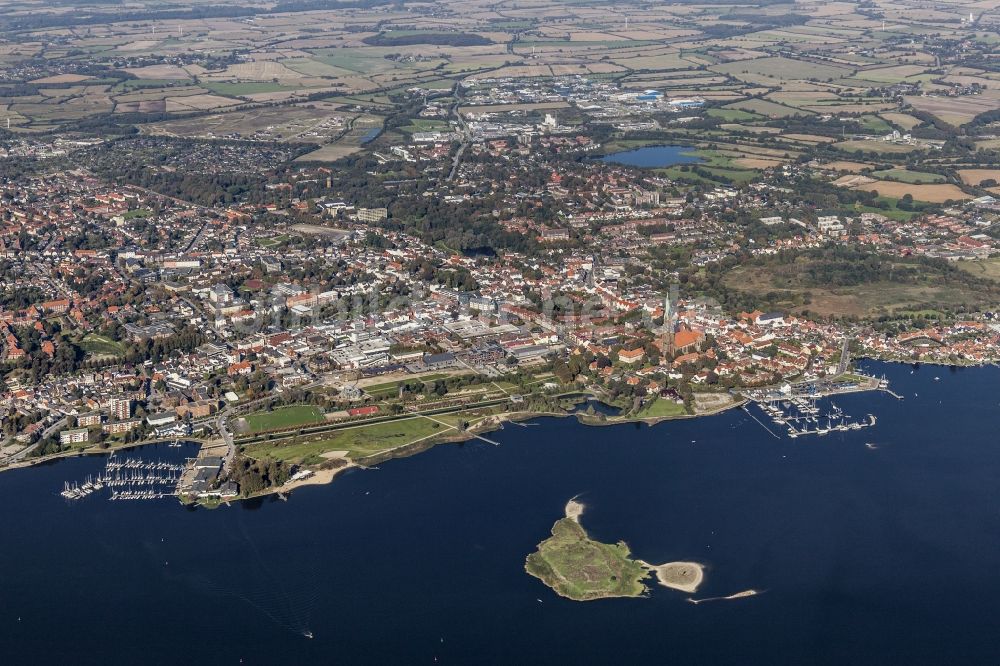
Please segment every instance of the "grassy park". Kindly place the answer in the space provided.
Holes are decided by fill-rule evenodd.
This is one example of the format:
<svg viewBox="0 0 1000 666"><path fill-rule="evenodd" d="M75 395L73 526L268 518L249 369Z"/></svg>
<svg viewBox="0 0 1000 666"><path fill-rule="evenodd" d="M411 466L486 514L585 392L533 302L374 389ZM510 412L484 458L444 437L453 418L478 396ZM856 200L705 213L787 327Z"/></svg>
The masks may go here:
<svg viewBox="0 0 1000 666"><path fill-rule="evenodd" d="M420 382L426 383L431 382L448 377L446 373L435 373L427 375L407 377L400 380L380 383L361 388L369 395L376 398L383 398L395 396L398 392L400 386L408 383L413 384Z"/></svg>
<svg viewBox="0 0 1000 666"><path fill-rule="evenodd" d="M438 435L458 432L454 427L463 417L458 414L436 415L433 420L418 416L386 422L344 428L305 441L259 442L248 446L246 450L247 455L258 458L268 455L274 458L290 462L308 464L320 464L324 459L323 455L335 451L346 452L346 456L354 460L361 459Z"/></svg>
<svg viewBox="0 0 1000 666"><path fill-rule="evenodd" d="M87 354L95 356L120 356L125 354L125 348L123 344L106 337L94 333L90 333L83 338L79 344L80 348L84 350Z"/></svg>
<svg viewBox="0 0 1000 666"><path fill-rule="evenodd" d="M325 418L322 411L317 407L309 405L292 405L294 406L283 407L270 411L250 414L245 417L248 428L251 432L262 432L272 430L287 429L324 422Z"/></svg>
<svg viewBox="0 0 1000 666"><path fill-rule="evenodd" d="M687 411L683 403L680 404L668 399L660 398L656 398L645 405L636 415L638 418L668 418L687 415Z"/></svg>

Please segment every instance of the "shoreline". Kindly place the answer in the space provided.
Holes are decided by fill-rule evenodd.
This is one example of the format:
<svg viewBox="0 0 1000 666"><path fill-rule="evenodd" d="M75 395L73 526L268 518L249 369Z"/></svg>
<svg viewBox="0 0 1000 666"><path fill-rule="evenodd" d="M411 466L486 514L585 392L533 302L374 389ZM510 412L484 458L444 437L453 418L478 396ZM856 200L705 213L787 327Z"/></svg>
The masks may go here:
<svg viewBox="0 0 1000 666"><path fill-rule="evenodd" d="M579 423L586 426L609 426L643 422L652 427L662 422L713 416L745 404L750 399L744 398L709 412L694 414L648 418L625 418L615 421L594 422L582 419L578 413L533 412L523 411L492 415L484 419L463 432L453 432L441 433L431 439L408 443L355 461L351 459L347 467L364 468L394 459L408 457L442 444L462 443L476 439L479 435L491 433L503 429L504 424L508 422L514 423L535 418L565 418L576 417ZM251 497L258 497L270 494L278 494L291 489L288 485L263 491ZM581 503L576 503L574 498L571 502L581 507L572 519L579 523L578 517L586 506ZM327 484L333 481L334 474L328 481L318 482L309 485ZM303 468L316 472L318 470L308 467Z"/></svg>
<svg viewBox="0 0 1000 666"><path fill-rule="evenodd" d="M743 397L728 404L702 412L691 414L681 414L670 416L644 417L609 417L602 421L585 414L578 413L568 414L568 416L576 416L581 424L594 427L611 426L632 423L644 423L652 427L663 422L698 418L712 416L740 407L751 401L750 398Z"/></svg>
<svg viewBox="0 0 1000 666"><path fill-rule="evenodd" d="M363 468L380 464L389 460L415 455L441 444L466 442L488 433L503 429L505 423L546 417L559 418L575 417L580 424L587 426L611 426L632 423L643 423L652 427L664 422L713 416L741 407L752 400L747 397L740 397L727 404L699 413L652 417L612 417L602 420L578 412L544 412L516 411L491 415L463 431L454 431L439 433L429 438L405 444L355 460L348 459L348 463L342 467L324 470L321 466L304 466L300 468L314 472L312 477L265 490L246 497L233 498L238 500L255 498L273 494L280 494L308 485L325 485L332 482L341 470L353 468ZM112 446L107 449L90 448L59 452L45 456L25 459L0 467L0 472L31 467L64 458L103 455L119 450L125 450L176 441L171 438ZM900 360L860 356L856 358L872 361L905 365L930 365L955 368L997 366L997 362L981 362L962 364L952 364L924 361ZM189 437L181 441L200 443L202 449L216 441Z"/></svg>
<svg viewBox="0 0 1000 666"><path fill-rule="evenodd" d="M351 461L341 467L311 470L312 474L306 478L287 482L280 487L267 489L263 491L249 495L229 498L220 503L228 506L233 502L237 502L275 495L285 499L284 494L303 487L329 485L340 474L350 469L359 469L363 467ZM197 499L190 504L198 504Z"/></svg>
<svg viewBox="0 0 1000 666"><path fill-rule="evenodd" d="M465 431L453 431L437 434L431 438L408 443L358 460L351 460L342 467L326 470L321 467L301 466L314 473L311 477L264 490L244 497L231 498L223 503L283 494L298 488L313 485L326 485L332 482L341 471L353 468L365 468L391 460L417 454L442 444L461 443L475 439L480 435L502 430L506 422L514 423L535 418L565 418L574 417L584 426L611 426L632 423L644 423L651 427L667 421L713 416L745 404L750 399L744 398L707 412L648 418L626 417L614 420L599 421L587 418L585 414L575 413L517 411L488 416ZM9 470L26 468L65 458L109 454L117 450L136 448L175 441L172 438L152 441L138 442L102 449L92 448L60 452L46 456L19 461L11 465L0 467L0 473ZM198 442L202 448L214 441L189 438L182 441Z"/></svg>

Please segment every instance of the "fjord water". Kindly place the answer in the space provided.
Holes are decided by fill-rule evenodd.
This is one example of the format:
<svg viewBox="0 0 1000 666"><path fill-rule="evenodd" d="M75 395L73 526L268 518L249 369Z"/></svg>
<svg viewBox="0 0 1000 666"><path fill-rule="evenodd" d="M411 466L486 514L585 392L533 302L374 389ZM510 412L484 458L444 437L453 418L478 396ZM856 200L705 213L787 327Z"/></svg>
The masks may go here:
<svg viewBox="0 0 1000 666"><path fill-rule="evenodd" d="M776 439L739 409L713 417L648 426L584 427L569 419L539 419L534 427L511 426L493 435L500 447L477 441L443 447L369 471L352 471L327 486L297 490L288 501L247 502L210 511L185 509L172 501L112 502L96 497L70 504L57 495L64 482L98 472L102 459L74 459L0 475L0 659L4 663L276 664L281 663L393 664L650 663L931 663L993 660L996 653L995 613L1000 603L1000 371L867 364L867 370L888 374L902 401L877 392L840 397L835 403L856 418L873 411L879 419L875 428L817 438ZM523 570L523 562L576 494L588 507L581 521L595 539L628 541L635 556L654 563L689 558L707 564L707 580L697 597L726 595L750 588L767 591L758 597L693 605L680 593L653 585L648 598L575 602L561 599Z"/></svg>

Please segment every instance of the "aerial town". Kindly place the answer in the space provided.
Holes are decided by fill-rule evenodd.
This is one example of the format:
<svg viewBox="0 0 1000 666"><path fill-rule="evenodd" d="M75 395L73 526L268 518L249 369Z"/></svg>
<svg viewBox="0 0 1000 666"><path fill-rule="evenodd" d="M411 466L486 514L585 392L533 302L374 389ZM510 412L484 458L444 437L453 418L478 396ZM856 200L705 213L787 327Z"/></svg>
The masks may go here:
<svg viewBox="0 0 1000 666"><path fill-rule="evenodd" d="M1000 251L987 230L997 218L990 196L899 220L875 212L825 216L784 202L786 183L823 167L807 163L776 168L748 187L722 186L683 194L673 180L601 161L561 161L564 156L598 149L592 138L562 129L548 113L541 125L480 123L452 180L409 197L476 205L484 201L500 213L500 233L518 237L525 248L464 254L395 226L388 206L365 207L336 191L334 171L325 167L292 167L270 186L275 202L196 205L134 185L115 185L83 168L4 182L0 264L5 286L0 323L4 375L2 411L4 463L17 464L71 452L193 437L226 442L214 470L190 491L209 496L240 493L236 478L256 492L288 483L290 467L260 468L262 459L294 464L301 474L376 459L435 437L463 438L518 414L566 410L562 395L586 392L622 409L612 420L666 418L705 413L733 405L743 389L835 377L846 339L853 355L944 364L984 364L1000 357L1000 327L989 312L955 307L951 316L844 317L813 310L808 300L779 310L744 309L711 296L711 275L796 253L847 254L860 245L898 259L901 279L920 257L946 264L986 259ZM373 154L377 164L425 161L424 173L449 171L454 152L438 138ZM55 146L10 141L9 152L56 151ZM310 185L322 181L334 193L309 197ZM372 429L364 438L347 437L347 425Z"/></svg>
<svg viewBox="0 0 1000 666"><path fill-rule="evenodd" d="M1000 591L998 384L1000 380L1000 0L4 0L0 20L0 505L0 663L33 665L506 664L991 664L997 662L993 614Z"/></svg>
<svg viewBox="0 0 1000 666"><path fill-rule="evenodd" d="M562 43L547 28L515 30L506 62L493 53L499 33L368 30L347 25L336 39L358 40L357 75L303 38L293 54L272 48L160 51L155 41L83 69L77 60L21 58L7 74L11 84L0 191L0 466L21 466L56 457L156 442L195 441L205 445L181 484L188 499L246 497L330 478L339 470L473 437L534 414L573 415L591 425L697 416L740 405L752 392L834 379L868 386L849 361L862 357L950 365L988 364L1000 359L1000 213L992 77L976 68L989 44L966 19L911 54L906 31L885 33L886 19L867 12L853 58L831 56L837 42L740 43L780 18L739 16L724 46L694 23L673 31L650 17L643 40L660 30L672 46L653 54L581 33ZM114 113L59 115L76 99L101 92ZM48 87L74 94L44 113L21 98ZM180 17L159 27L183 39L195 22ZM410 56L385 48L421 44ZM347 12L362 23L370 7Z"/></svg>

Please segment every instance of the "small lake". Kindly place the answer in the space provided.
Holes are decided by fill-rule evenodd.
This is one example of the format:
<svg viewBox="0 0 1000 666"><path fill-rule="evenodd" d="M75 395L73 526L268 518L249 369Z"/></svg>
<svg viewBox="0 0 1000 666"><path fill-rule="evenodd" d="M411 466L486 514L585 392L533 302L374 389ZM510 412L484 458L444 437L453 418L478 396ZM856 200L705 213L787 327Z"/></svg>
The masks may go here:
<svg viewBox="0 0 1000 666"><path fill-rule="evenodd" d="M621 414L622 409L613 405L608 404L590 396L587 400L575 406L572 412L584 414L588 412L589 408L593 407L594 413L604 414L606 416L617 416Z"/></svg>
<svg viewBox="0 0 1000 666"><path fill-rule="evenodd" d="M685 163L698 163L702 162L701 158L693 154L694 148L689 146L661 145L659 146L647 146L628 151L613 153L599 158L604 162L639 167L665 167Z"/></svg>

